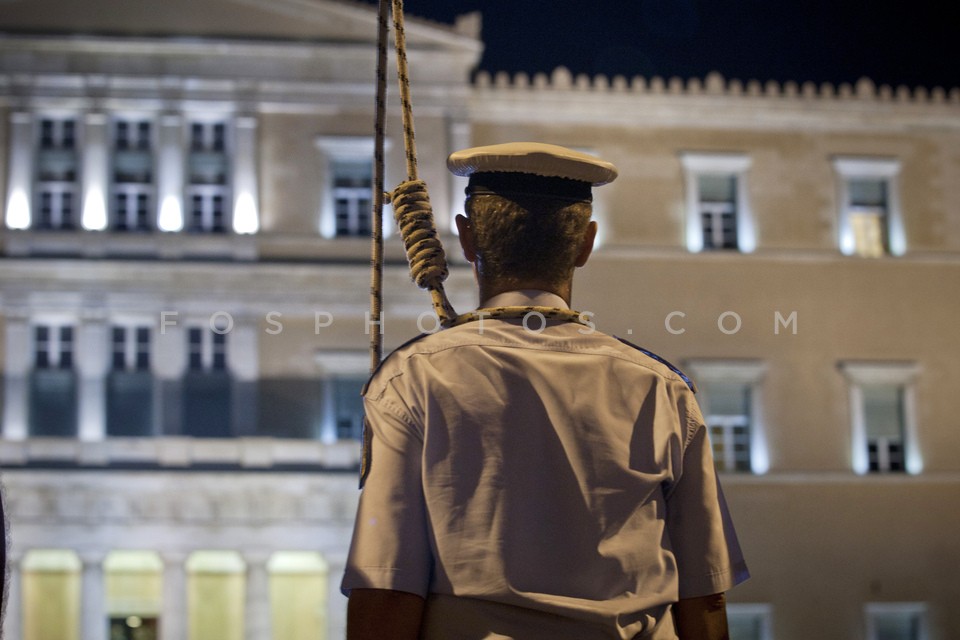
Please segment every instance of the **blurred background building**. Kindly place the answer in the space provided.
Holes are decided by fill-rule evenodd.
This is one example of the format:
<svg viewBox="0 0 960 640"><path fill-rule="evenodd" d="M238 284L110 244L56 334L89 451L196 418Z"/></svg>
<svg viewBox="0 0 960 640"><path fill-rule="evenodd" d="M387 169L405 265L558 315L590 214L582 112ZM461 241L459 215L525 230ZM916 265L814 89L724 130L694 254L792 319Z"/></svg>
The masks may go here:
<svg viewBox="0 0 960 640"><path fill-rule="evenodd" d="M12 531L10 600L4 630L6 640L257 640L343 637L345 600L338 592L357 497L361 386L367 374L369 333L382 327L388 349L432 326L428 296L409 283L399 239L388 224L384 315L379 324L367 312L376 14L371 6L335 0L33 0L0 2L0 308L2 380L0 457ZM868 78L851 85L739 82L714 74L698 80L573 76L563 69L532 76L475 73L483 48L478 14L449 25L411 18L407 25L421 172L454 267L447 287L461 312L476 304L470 272L457 253L451 220L461 203L463 183L444 170L447 153L466 146L524 139L553 142L597 153L620 167L620 179L595 193L600 245L575 284L574 307L593 312L599 329L642 344L682 366L697 382L719 468L754 578L730 594L732 639L949 640L959 637L960 495L960 347L960 89L877 87ZM397 99L391 95L387 187L405 178Z"/></svg>

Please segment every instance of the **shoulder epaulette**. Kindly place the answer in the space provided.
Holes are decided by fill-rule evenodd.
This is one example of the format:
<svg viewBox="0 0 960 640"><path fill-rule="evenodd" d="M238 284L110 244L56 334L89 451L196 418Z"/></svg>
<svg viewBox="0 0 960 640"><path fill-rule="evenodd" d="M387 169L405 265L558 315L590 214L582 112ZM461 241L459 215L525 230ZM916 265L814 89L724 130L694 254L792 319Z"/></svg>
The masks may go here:
<svg viewBox="0 0 960 640"><path fill-rule="evenodd" d="M403 343L393 350L386 356L382 358L380 362L370 375L364 384L361 390L361 396L365 396L369 385L372 380L386 361L394 354L405 347L418 341L431 334L429 333L421 333Z"/></svg>
<svg viewBox="0 0 960 640"><path fill-rule="evenodd" d="M695 385L692 380L677 367L662 357L646 349L617 336L614 336L618 341L639 351L645 355L653 359L662 364L675 373L683 380L693 393L697 392Z"/></svg>

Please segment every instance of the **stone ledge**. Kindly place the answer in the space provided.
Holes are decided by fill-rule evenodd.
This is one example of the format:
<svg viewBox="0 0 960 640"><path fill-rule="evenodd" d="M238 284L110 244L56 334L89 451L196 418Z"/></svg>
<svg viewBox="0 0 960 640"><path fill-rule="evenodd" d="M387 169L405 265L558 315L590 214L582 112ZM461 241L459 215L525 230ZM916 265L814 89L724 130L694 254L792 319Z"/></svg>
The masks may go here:
<svg viewBox="0 0 960 640"><path fill-rule="evenodd" d="M943 104L960 105L960 87L949 88L937 87L932 88L882 85L878 87L870 78L862 77L855 84L805 83L749 80L745 83L738 79L727 79L717 72L710 72L705 79L695 78L690 79L635 76L629 79L621 75L610 78L602 74L592 77L583 74L573 75L566 67L558 67L550 74L538 73L531 77L523 71L512 76L505 72L490 73L485 71L478 72L472 82L477 90L494 90L614 93L645 95L663 95L716 96L797 100L872 101L911 104Z"/></svg>

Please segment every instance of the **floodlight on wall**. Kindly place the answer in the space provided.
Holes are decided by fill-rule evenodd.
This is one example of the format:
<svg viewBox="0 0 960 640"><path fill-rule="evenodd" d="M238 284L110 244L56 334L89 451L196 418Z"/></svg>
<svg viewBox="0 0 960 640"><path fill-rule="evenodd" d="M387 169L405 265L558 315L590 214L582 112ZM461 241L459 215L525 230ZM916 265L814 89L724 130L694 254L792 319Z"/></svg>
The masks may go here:
<svg viewBox="0 0 960 640"><path fill-rule="evenodd" d="M176 196L168 195L163 200L158 219L158 229L164 232L177 232L183 229L183 215L180 200Z"/></svg>
<svg viewBox="0 0 960 640"><path fill-rule="evenodd" d="M28 229L31 224L31 218L30 203L25 191L20 188L13 188L8 202L6 216L6 224L7 228L21 230Z"/></svg>
<svg viewBox="0 0 960 640"><path fill-rule="evenodd" d="M103 192L99 187L90 187L85 195L81 222L84 229L91 231L101 231L107 228L107 218L106 205Z"/></svg>
<svg viewBox="0 0 960 640"><path fill-rule="evenodd" d="M234 209L233 220L233 228L235 233L240 234L255 234L259 229L259 223L257 207L252 194L248 192L243 192L238 195Z"/></svg>

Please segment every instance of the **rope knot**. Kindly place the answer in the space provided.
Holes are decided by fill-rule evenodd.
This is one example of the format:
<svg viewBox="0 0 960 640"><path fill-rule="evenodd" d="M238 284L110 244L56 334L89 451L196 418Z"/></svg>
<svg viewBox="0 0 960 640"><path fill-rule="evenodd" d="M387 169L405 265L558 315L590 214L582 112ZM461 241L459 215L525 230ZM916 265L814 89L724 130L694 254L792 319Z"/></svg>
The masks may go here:
<svg viewBox="0 0 960 640"><path fill-rule="evenodd" d="M395 218L405 247L413 281L422 289L433 289L439 287L449 274L444 251L435 226L426 183L421 180L412 180L400 184L391 195Z"/></svg>

